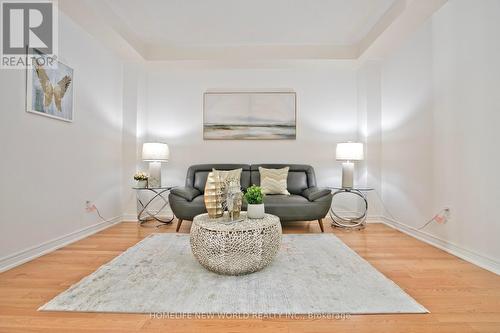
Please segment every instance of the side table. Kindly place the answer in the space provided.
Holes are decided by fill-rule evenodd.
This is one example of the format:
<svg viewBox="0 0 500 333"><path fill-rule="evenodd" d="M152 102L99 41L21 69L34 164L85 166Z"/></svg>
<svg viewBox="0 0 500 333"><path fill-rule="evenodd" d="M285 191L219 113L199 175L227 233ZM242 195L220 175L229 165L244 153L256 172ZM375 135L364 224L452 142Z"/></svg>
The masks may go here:
<svg viewBox="0 0 500 333"><path fill-rule="evenodd" d="M330 209L330 216L332 220L332 226L335 227L350 229L360 229L365 227L366 218L368 207L368 202L366 197L365 192L372 191L374 188L352 188L330 187L330 189L334 191L332 201L335 196L342 193L349 193L359 197L363 200L364 204L362 210L358 216L350 217L342 216L337 212L333 208L333 203Z"/></svg>
<svg viewBox="0 0 500 333"><path fill-rule="evenodd" d="M171 223L175 217L173 213L171 218L164 219L159 216L162 210L169 205L168 198L168 192L176 186L168 186L166 187L149 187L145 188L133 187L133 188L137 193L137 219L141 227L146 222L154 220L160 223L156 227ZM152 193L151 197L145 199L141 197L142 192ZM154 209L153 206L158 201L160 201L161 207L157 209Z"/></svg>

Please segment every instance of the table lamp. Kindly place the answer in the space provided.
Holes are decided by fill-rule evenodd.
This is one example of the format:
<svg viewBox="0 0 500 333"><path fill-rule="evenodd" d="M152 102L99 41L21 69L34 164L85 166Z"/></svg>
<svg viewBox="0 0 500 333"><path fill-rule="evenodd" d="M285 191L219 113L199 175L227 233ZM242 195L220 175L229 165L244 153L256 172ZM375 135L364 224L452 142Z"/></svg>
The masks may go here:
<svg viewBox="0 0 500 333"><path fill-rule="evenodd" d="M149 187L161 187L161 162L168 162L169 156L169 149L167 144L163 143L144 143L142 150L142 157L143 161L149 162L149 176L148 181Z"/></svg>
<svg viewBox="0 0 500 333"><path fill-rule="evenodd" d="M338 143L336 147L336 160L343 161L342 166L342 188L353 188L353 183L354 165L353 161L359 161L364 159L363 143L347 142L345 143Z"/></svg>

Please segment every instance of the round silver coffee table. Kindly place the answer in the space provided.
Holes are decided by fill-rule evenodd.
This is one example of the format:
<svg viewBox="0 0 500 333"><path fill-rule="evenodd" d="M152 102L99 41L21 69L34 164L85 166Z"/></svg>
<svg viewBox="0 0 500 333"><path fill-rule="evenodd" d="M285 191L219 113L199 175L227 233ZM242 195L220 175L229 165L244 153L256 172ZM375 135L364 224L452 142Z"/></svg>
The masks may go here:
<svg viewBox="0 0 500 333"><path fill-rule="evenodd" d="M218 219L209 219L207 214L201 214L194 218L190 233L190 241L193 254L202 266L209 270L219 274L230 275L241 275L259 271L270 263L276 255L280 247L282 232L280 221L278 217L267 213L263 219L248 219L245 212L241 212L242 221L234 222L224 222L224 218Z"/></svg>

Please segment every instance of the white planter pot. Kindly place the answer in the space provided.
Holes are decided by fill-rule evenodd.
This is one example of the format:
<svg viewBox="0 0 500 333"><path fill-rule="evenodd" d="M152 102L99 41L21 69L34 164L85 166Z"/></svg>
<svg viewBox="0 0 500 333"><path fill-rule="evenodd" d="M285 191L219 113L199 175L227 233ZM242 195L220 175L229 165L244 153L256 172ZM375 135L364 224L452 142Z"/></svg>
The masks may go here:
<svg viewBox="0 0 500 333"><path fill-rule="evenodd" d="M147 180L142 180L144 181L137 181L137 188L147 188L147 182L148 184Z"/></svg>
<svg viewBox="0 0 500 333"><path fill-rule="evenodd" d="M248 204L247 207L247 217L253 219L259 219L264 218L265 215L264 204Z"/></svg>

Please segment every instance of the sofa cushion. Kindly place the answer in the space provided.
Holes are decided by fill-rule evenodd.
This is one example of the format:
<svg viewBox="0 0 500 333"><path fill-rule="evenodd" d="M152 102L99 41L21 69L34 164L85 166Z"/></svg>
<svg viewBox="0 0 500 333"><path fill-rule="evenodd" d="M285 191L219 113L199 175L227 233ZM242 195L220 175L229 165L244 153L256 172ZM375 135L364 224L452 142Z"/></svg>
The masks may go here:
<svg viewBox="0 0 500 333"><path fill-rule="evenodd" d="M200 190L203 194L205 189L208 176L211 171L196 171L194 175L194 182L193 187L199 190Z"/></svg>
<svg viewBox="0 0 500 333"><path fill-rule="evenodd" d="M215 174L213 175L217 177L223 182L229 179L233 179L238 182L237 183L241 185L241 178L242 168L238 168L240 169L228 170L220 170L214 169L211 171Z"/></svg>
<svg viewBox="0 0 500 333"><path fill-rule="evenodd" d="M200 195L201 193L199 190L192 187L176 187L178 188L174 188L169 192L175 195L183 198L187 200L187 201L191 201L196 197Z"/></svg>
<svg viewBox="0 0 500 333"><path fill-rule="evenodd" d="M201 164L199 165L194 165L190 166L187 173L186 182L186 187L193 187L204 193L205 186L208 175L213 169L222 170L232 170L241 168L243 170L241 174L241 178L240 180L242 189L245 190L250 186L250 166L246 164Z"/></svg>
<svg viewBox="0 0 500 333"><path fill-rule="evenodd" d="M287 190L287 183L288 173L289 167L278 169L270 169L259 167L259 171L260 175L262 192L264 194L290 194Z"/></svg>
<svg viewBox="0 0 500 333"><path fill-rule="evenodd" d="M208 173L207 178L205 182L205 188L203 193L207 193L212 188L211 195L213 195L215 191L221 190L227 180L232 184L234 181L241 189L241 181L240 181L242 170L240 167L239 169L229 170L219 170L213 169L213 171ZM208 181L210 178L210 182Z"/></svg>
<svg viewBox="0 0 500 333"><path fill-rule="evenodd" d="M206 210L203 195L196 196L192 201L188 201L182 197L178 196L173 193L170 193L169 200L172 210L177 218L185 220L191 220L197 215L201 214L206 213Z"/></svg>
<svg viewBox="0 0 500 333"><path fill-rule="evenodd" d="M314 187L310 187L303 191L302 195L308 199L310 201L314 201L319 199L332 193L330 189Z"/></svg>
<svg viewBox="0 0 500 333"><path fill-rule="evenodd" d="M298 206L309 203L309 200L308 200L304 197L300 195L266 195L264 198L264 205L275 206Z"/></svg>
<svg viewBox="0 0 500 333"><path fill-rule="evenodd" d="M288 189L290 193L299 194L305 189L308 188L307 174L305 172L301 171L289 171L288 178Z"/></svg>
<svg viewBox="0 0 500 333"><path fill-rule="evenodd" d="M261 184L261 179L259 171L259 167L267 168L272 169L278 169L286 167L289 167L287 182L287 189L291 194L295 194L300 195L306 188L316 186L316 181L315 177L314 170L311 166L307 165L293 164L262 164L258 165L251 165L251 183L260 186Z"/></svg>
<svg viewBox="0 0 500 333"><path fill-rule="evenodd" d="M325 196L325 200L312 202L300 195L295 195L266 195L264 199L264 204L265 212L271 214L278 216L282 222L295 221L306 221L319 219L324 217L327 213L331 203L331 195Z"/></svg>

